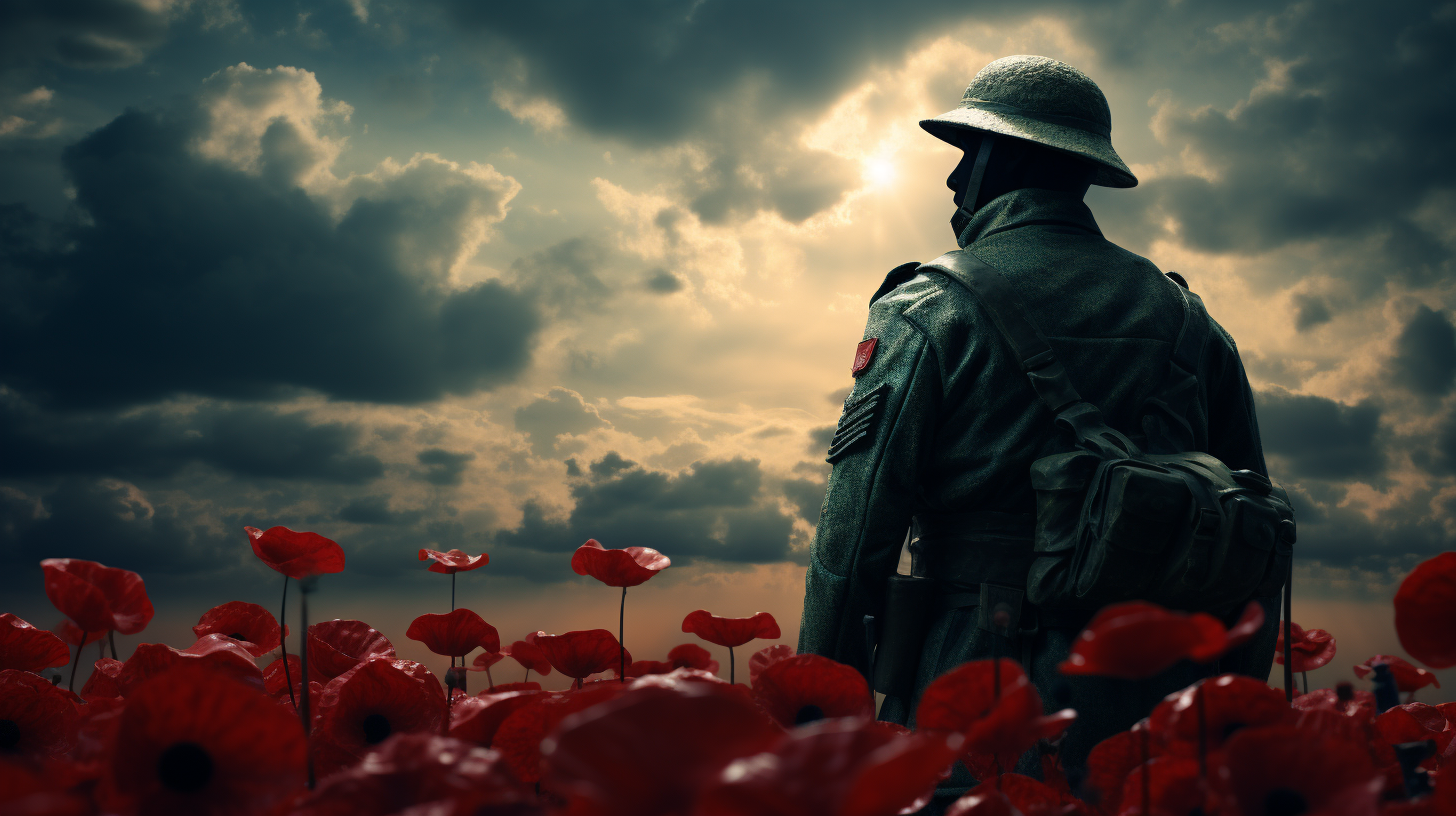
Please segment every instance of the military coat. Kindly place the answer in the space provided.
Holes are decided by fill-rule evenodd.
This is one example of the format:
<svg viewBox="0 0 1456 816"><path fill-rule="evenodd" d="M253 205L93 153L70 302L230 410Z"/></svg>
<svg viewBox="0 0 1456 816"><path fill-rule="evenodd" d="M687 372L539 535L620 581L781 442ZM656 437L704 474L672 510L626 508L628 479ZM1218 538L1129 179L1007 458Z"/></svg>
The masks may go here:
<svg viewBox="0 0 1456 816"><path fill-rule="evenodd" d="M864 338L874 346L856 357L858 371L830 458L833 464L809 559L799 650L824 655L869 673L863 616L880 614L887 577L896 571L912 516L988 511L1030 520L1036 510L1028 470L1036 458L1072 449L978 299L966 287L935 270L906 266L894 271L871 302ZM1178 287L1151 262L1106 240L1080 196L1041 189L1021 189L1002 195L975 211L963 247L1005 275L1031 318L1044 333L1082 397L1100 407L1108 423L1141 444L1142 404L1161 387L1185 313ZM1205 676L1232 670L1267 680L1276 639L1277 598L1263 598L1267 621L1252 642L1208 666L1182 662L1154 679L1137 683L1099 678L1064 678L1055 671L1077 631L1046 628L1028 636L1029 674L1049 711L1072 706L1081 714L1060 748L1064 762L1075 773L1093 744L1145 716L1161 697ZM1211 453L1232 468L1266 473L1251 391L1233 339L1210 318L1212 324L1197 373L1200 392L1187 411L1196 450ZM949 609L931 615L913 696L886 698L879 717L911 725L920 693L934 677L964 661L1014 655L976 625L975 610ZM943 792L950 797L972 783L961 766ZM1029 753L1020 770L1037 771ZM952 545L978 546L973 536Z"/></svg>

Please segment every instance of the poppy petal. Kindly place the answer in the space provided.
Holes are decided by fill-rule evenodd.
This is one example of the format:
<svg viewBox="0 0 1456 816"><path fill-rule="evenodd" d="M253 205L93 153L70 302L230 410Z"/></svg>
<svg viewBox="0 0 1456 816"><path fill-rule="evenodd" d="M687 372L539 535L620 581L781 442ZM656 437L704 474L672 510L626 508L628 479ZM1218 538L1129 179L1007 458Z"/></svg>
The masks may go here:
<svg viewBox="0 0 1456 816"><path fill-rule="evenodd" d="M86 633L114 630L129 635L142 631L154 615L154 609L147 595L141 577L134 572L105 566L95 562L76 559L47 559L40 562L45 578L45 592L53 604Z"/></svg>
<svg viewBox="0 0 1456 816"><path fill-rule="evenodd" d="M592 538L574 552L571 562L572 569L579 575L588 575L611 587L628 587L640 585L671 564L670 560L655 549L643 547L629 547L622 549L607 549Z"/></svg>
<svg viewBox="0 0 1456 816"><path fill-rule="evenodd" d="M1397 688L1401 693L1415 691L1428 685L1440 686L1438 678L1432 673L1414 665L1403 659L1392 655L1374 655L1363 663L1353 667L1355 674L1362 679L1372 674L1374 664L1383 663L1388 665L1396 682Z"/></svg>
<svg viewBox="0 0 1456 816"><path fill-rule="evenodd" d="M307 646L311 673L317 671L322 678L329 679L342 675L357 664L371 656L395 657L395 649L387 638L364 622L356 620L335 619L310 625L307 634Z"/></svg>
<svg viewBox="0 0 1456 816"><path fill-rule="evenodd" d="M333 679L324 687L318 707L318 742L324 746L327 763L335 768L353 763L393 734L415 732L438 733L444 721L446 706L444 690L439 681L421 663L373 654L345 673Z"/></svg>
<svg viewBox="0 0 1456 816"><path fill-rule="evenodd" d="M501 722L494 735L492 747L500 751L506 764L519 780L532 784L541 780L543 740L568 716L601 703L627 691L628 687L621 683L612 682L589 685L576 690L535 695L526 703L522 704Z"/></svg>
<svg viewBox="0 0 1456 816"><path fill-rule="evenodd" d="M532 642L519 640L512 643L507 649L503 649L502 653L514 659L525 668L543 676L549 675L552 670L551 664L539 647Z"/></svg>
<svg viewBox="0 0 1456 816"><path fill-rule="evenodd" d="M260 657L278 648L287 632L287 627L281 627L269 611L259 605L240 601L232 601L215 607L207 611L192 629L197 638L212 634L225 635L241 642L253 657Z"/></svg>
<svg viewBox="0 0 1456 816"><path fill-rule="evenodd" d="M1456 666L1456 629L1450 622L1456 619L1456 552L1444 552L1418 565L1402 582L1394 598L1395 622L1399 641L1404 649L1419 661L1435 669L1441 669Z"/></svg>
<svg viewBox="0 0 1456 816"><path fill-rule="evenodd" d="M496 652L500 645L497 630L471 610L462 607L444 615L427 613L416 618L410 625L406 634L408 638L424 643L432 652L443 656L462 657L479 647L489 652Z"/></svg>
<svg viewBox="0 0 1456 816"><path fill-rule="evenodd" d="M749 667L750 685L754 684L758 676L770 665L795 655L796 651L794 647L786 644L775 644L759 650L752 655L749 660ZM705 655L707 650L703 650Z"/></svg>
<svg viewBox="0 0 1456 816"><path fill-rule="evenodd" d="M668 654L668 660L672 662L676 668L689 668L701 670L716 674L720 667L719 662L713 659L710 652L696 643L683 643L670 650Z"/></svg>
<svg viewBox="0 0 1456 816"><path fill-rule="evenodd" d="M262 675L253 658L241 644L234 640L221 635L207 635L183 651L161 644L139 644L118 673L115 679L117 689L122 697L129 697L135 688L150 679L187 664L196 664L262 691L264 687Z"/></svg>
<svg viewBox="0 0 1456 816"><path fill-rule="evenodd" d="M471 697L457 700L452 707L449 736L485 747L490 747L496 732L507 717L538 694L545 693L538 691L493 692L487 696Z"/></svg>
<svg viewBox="0 0 1456 816"><path fill-rule="evenodd" d="M275 526L264 530L252 527L244 527L255 555L271 568L291 578L300 579L314 575L338 573L344 569L345 563L344 553L337 543L321 535L311 532L297 532L281 526Z"/></svg>
<svg viewBox="0 0 1456 816"><path fill-rule="evenodd" d="M4 728L4 751L28 758L36 758L60 755L70 750L76 738L78 711L72 696L34 673L12 669L0 670L0 722L9 723Z"/></svg>
<svg viewBox="0 0 1456 816"><path fill-rule="evenodd" d="M554 668L566 676L579 680L622 664L622 649L616 638L610 631L603 629L570 631L557 635L548 635L541 631L536 634L535 644ZM625 662L630 663L632 659L630 653L626 653Z"/></svg>
<svg viewBox="0 0 1456 816"><path fill-rule="evenodd" d="M771 613L761 612L747 618L726 618L713 615L705 610L696 610L685 616L681 631L693 634L711 643L730 648L740 646L756 638L777 638L781 636L780 628Z"/></svg>
<svg viewBox="0 0 1456 816"><path fill-rule="evenodd" d="M826 718L855 717L874 717L874 698L864 677L857 669L816 654L802 654L781 660L771 665L754 680L752 687L754 697L779 724L788 728Z"/></svg>
<svg viewBox="0 0 1456 816"><path fill-rule="evenodd" d="M477 556L471 556L458 549L452 549L446 552L424 549L420 549L418 555L419 561L432 560L428 571L444 574L452 574L460 572L473 570L485 565L489 562L489 555L483 553Z"/></svg>
<svg viewBox="0 0 1456 816"><path fill-rule="evenodd" d="M0 670L9 669L38 673L46 668L63 666L70 662L70 651L64 641L51 632L39 629L11 613L0 614Z"/></svg>

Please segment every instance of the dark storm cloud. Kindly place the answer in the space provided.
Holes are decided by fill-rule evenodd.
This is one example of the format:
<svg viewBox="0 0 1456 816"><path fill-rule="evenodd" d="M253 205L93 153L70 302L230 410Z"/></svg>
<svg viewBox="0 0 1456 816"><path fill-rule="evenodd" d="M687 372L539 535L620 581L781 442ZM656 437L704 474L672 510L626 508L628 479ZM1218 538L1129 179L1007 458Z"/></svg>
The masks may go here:
<svg viewBox="0 0 1456 816"><path fill-rule="evenodd" d="M71 474L140 478L166 478L197 462L234 475L251 478L308 480L358 485L382 476L384 466L376 456L356 452L360 428L341 422L313 423L305 414L284 412L269 407L207 405L194 409L149 408L125 413L42 411L13 393L0 394L0 477L18 478Z"/></svg>
<svg viewBox="0 0 1456 816"><path fill-rule="evenodd" d="M579 237L567 240L513 261L509 268L518 289L530 294L539 303L562 314L600 307L611 296L611 289L601 280L600 271L608 259L608 252L600 242Z"/></svg>
<svg viewBox="0 0 1456 816"><path fill-rule="evenodd" d="M42 60L51 60L75 67L104 69L124 67L141 61L147 53L165 40L174 9L162 4L158 7L130 0L8 0L0 5L0 68L7 68Z"/></svg>
<svg viewBox="0 0 1456 816"><path fill-rule="evenodd" d="M191 525L166 505L153 505L126 483L69 476L37 499L10 490L0 490L0 562L28 567L43 558L64 557L92 560L129 570L182 573L221 568L218 558L225 545L204 527Z"/></svg>
<svg viewBox="0 0 1456 816"><path fill-rule="evenodd" d="M355 498L339 509L335 516L338 520L350 523L372 525L391 525L414 524L423 517L423 511L395 511L390 509L390 498L386 495L372 495Z"/></svg>
<svg viewBox="0 0 1456 816"><path fill-rule="evenodd" d="M1456 330L1448 316L1422 305L1401 332L1396 341L1396 352L1391 361L1391 373L1394 381L1416 393L1437 396L1449 392L1456 378Z"/></svg>
<svg viewBox="0 0 1456 816"><path fill-rule="evenodd" d="M1345 492L1340 486L1323 487L1286 483L1296 514L1298 540L1295 545L1295 559L1313 561L1327 566L1399 573L1409 570L1418 561L1449 549L1448 538L1440 520L1431 518L1428 510L1429 496L1422 494L1394 511L1373 520L1352 506L1340 506Z"/></svg>
<svg viewBox="0 0 1456 816"><path fill-rule="evenodd" d="M417 456L418 463L426 466L426 470L419 477L425 481L438 486L454 486L462 483L464 473L470 461L476 459L476 454L469 452L453 452L438 448L431 448L420 452Z"/></svg>
<svg viewBox="0 0 1456 816"><path fill-rule="evenodd" d="M186 145L198 133L195 114L128 112L67 150L64 161L85 218L65 224L67 243L60 250L23 242L0 248L0 286L13 319L0 328L0 343L12 351L0 361L0 379L61 406L141 404L183 392L252 399L269 398L303 386L343 399L411 403L483 389L510 379L526 365L539 318L530 298L495 281L452 292L400 265L398 248L419 219L421 207L407 197L360 198L337 224L322 205L291 184L290 170L268 170L291 154L281 146L271 152L265 135L262 176L248 175L199 158ZM9 231L32 236L38 229L26 211L12 207L0 214Z"/></svg>
<svg viewBox="0 0 1456 816"><path fill-rule="evenodd" d="M1293 394L1276 387L1255 393L1260 434L1266 454L1286 457L1295 472L1289 474L1275 474L1276 479L1300 477L1320 479L1370 479L1380 475L1385 463L1383 448L1377 434L1381 409L1369 401L1350 406L1318 396Z"/></svg>
<svg viewBox="0 0 1456 816"><path fill-rule="evenodd" d="M702 557L735 562L767 562L787 560L792 521L775 507L762 504L762 474L757 460L702 461L677 474L647 470L612 453L590 466L591 477L571 485L574 507L565 519L551 519L539 502L527 501L520 526L496 533L494 544L516 551L555 554L548 558L506 559L499 559L501 569L538 580L559 580L561 557L593 537L609 548L645 546L660 550L681 565ZM540 572L529 567L539 562Z"/></svg>
<svg viewBox="0 0 1456 816"><path fill-rule="evenodd" d="M1451 261L1440 239L1417 223L1416 211L1429 197L1456 184L1456 165L1449 157L1449 134L1456 126L1456 107L1443 102L1456 81L1449 45L1456 36L1456 17L1447 6L1410 2L1350 5L1327 3L1296 4L1229 18L1226 28L1210 32L1230 59L1267 61L1273 79L1232 112L1197 106L1169 114L1165 123L1170 147L1187 146L1219 168L1216 180L1185 176L1151 180L1147 189L1180 224L1179 237L1194 247L1216 252L1255 252L1298 241L1369 237L1385 242L1372 267L1355 273L1378 281L1396 274L1415 282L1427 281Z"/></svg>
<svg viewBox="0 0 1456 816"><path fill-rule="evenodd" d="M790 479L783 482L784 493L797 510L800 517L811 525L817 525L821 508L827 488L825 483L807 479Z"/></svg>
<svg viewBox="0 0 1456 816"><path fill-rule="evenodd" d="M1415 464L1439 475L1448 476L1456 475L1456 409L1447 408L1439 418L1434 439L1422 437L1413 440L1412 458Z"/></svg>
<svg viewBox="0 0 1456 816"><path fill-rule="evenodd" d="M1300 331L1304 331L1315 326L1329 322L1332 318L1328 305L1324 299L1311 295L1300 295L1295 298L1296 312L1296 328Z"/></svg>
<svg viewBox="0 0 1456 816"><path fill-rule="evenodd" d="M682 279L666 270L660 269L650 274L644 282L644 286L650 291L662 294L669 294L679 291L684 287Z"/></svg>
<svg viewBox="0 0 1456 816"><path fill-rule="evenodd" d="M558 436L564 434L580 434L606 425L593 407L587 405L578 393L556 386L545 396L517 409L514 413L514 424L516 429L526 434L533 453L538 456L549 456L556 452Z"/></svg>

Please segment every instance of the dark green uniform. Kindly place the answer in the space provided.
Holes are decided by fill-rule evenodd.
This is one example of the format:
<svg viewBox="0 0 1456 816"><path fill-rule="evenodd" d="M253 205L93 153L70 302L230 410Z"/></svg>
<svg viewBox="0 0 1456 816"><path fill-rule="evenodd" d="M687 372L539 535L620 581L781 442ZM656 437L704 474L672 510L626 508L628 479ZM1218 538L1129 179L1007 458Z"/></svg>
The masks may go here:
<svg viewBox="0 0 1456 816"><path fill-rule="evenodd" d="M1028 471L1033 460L1072 447L1035 393L982 305L965 287L934 270L900 269L887 280L872 302L864 338L876 340L869 363L858 375L846 405L859 408L852 424L866 433L839 434L830 459L834 462L811 553L799 647L869 671L863 616L880 614L887 576L895 572L911 518L989 511L1010 522L1030 524L1035 509ZM1005 274L1030 317L1043 331L1083 397L1101 408L1109 424L1141 443L1140 408L1161 385L1185 314L1177 285L1147 260L1106 241L1079 195L1025 188L998 197L974 212L965 249ZM1078 631L1045 627L1013 644L977 628L975 609L948 609L931 615L912 698L887 697L879 716L911 726L921 690L936 676L960 663L993 656L1029 658L1029 674L1049 711L1071 706L1080 713L1061 747L1062 760L1074 775L1094 743L1136 722L1163 696L1205 676L1232 670L1267 680L1276 639L1277 597L1264 598L1266 625L1251 642L1211 665L1184 662L1146 682L1064 677L1055 671ZM1232 338L1214 323L1197 372L1201 392L1188 412L1196 447L1231 466L1266 474L1251 393ZM957 795L973 782L960 765L941 792ZM974 534L945 545L977 547ZM1018 769L1033 773L1036 758L1028 754Z"/></svg>

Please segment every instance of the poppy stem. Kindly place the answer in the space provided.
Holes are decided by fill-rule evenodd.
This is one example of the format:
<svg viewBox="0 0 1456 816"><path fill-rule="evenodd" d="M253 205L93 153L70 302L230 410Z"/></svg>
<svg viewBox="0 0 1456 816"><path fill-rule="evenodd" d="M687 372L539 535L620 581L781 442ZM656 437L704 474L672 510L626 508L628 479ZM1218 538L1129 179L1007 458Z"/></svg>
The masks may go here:
<svg viewBox="0 0 1456 816"><path fill-rule="evenodd" d="M298 702L294 692L289 665L287 661L286 636L280 627L280 646L286 683L290 700L297 712L299 709ZM286 625L286 604L288 581L288 577L285 573L284 580L282 601L279 619L281 627ZM301 651L306 651L306 628L301 637L302 644Z"/></svg>
<svg viewBox="0 0 1456 816"><path fill-rule="evenodd" d="M1292 636L1291 626L1292 610L1293 557L1291 556L1288 567L1283 595L1284 670L1284 676L1283 680L1286 693L1286 702L1291 703L1293 699Z"/></svg>
<svg viewBox="0 0 1456 816"><path fill-rule="evenodd" d="M583 686L583 678L575 678L575 684L574 689L581 689Z"/></svg>
<svg viewBox="0 0 1456 816"><path fill-rule="evenodd" d="M79 666L80 657L83 650L87 632L82 631L80 639L80 645L77 645L75 661L73 665L69 683L68 684L68 690L74 691L74 684Z"/></svg>
<svg viewBox="0 0 1456 816"><path fill-rule="evenodd" d="M114 629L107 632L107 638L113 659L119 659L119 657L114 638Z"/></svg>
<svg viewBox="0 0 1456 816"><path fill-rule="evenodd" d="M620 666L619 671L619 679L621 683L625 683L626 678L625 671L625 648L623 640L623 633L625 602L627 588L624 586L622 590L621 600L619 608L619 662Z"/></svg>
<svg viewBox="0 0 1456 816"><path fill-rule="evenodd" d="M1307 671L1305 672L1301 672L1302 688L1302 693L1308 694Z"/></svg>
<svg viewBox="0 0 1456 816"><path fill-rule="evenodd" d="M733 647L729 647L730 665L730 684L735 682L734 678L735 668Z"/></svg>
<svg viewBox="0 0 1456 816"><path fill-rule="evenodd" d="M451 571L451 612L455 611L456 597L456 573ZM452 668L453 666L453 657L452 659Z"/></svg>
<svg viewBox="0 0 1456 816"><path fill-rule="evenodd" d="M528 679L530 670L528 665L525 669L525 673L523 677L523 685Z"/></svg>
<svg viewBox="0 0 1456 816"><path fill-rule="evenodd" d="M493 679L491 675L488 665L485 669L487 676L489 686L492 691L494 690L495 686ZM462 659L462 666L463 664L463 657Z"/></svg>
<svg viewBox="0 0 1456 816"><path fill-rule="evenodd" d="M302 697L301 718L307 747L311 731L310 698L308 682L308 661L307 648L302 648L300 652L301 672L301 685L300 694ZM301 631L306 635L308 628L308 616L307 597L316 578L312 576L300 580L300 599ZM309 790L313 790L316 785L312 754L310 750L307 755L307 781Z"/></svg>

